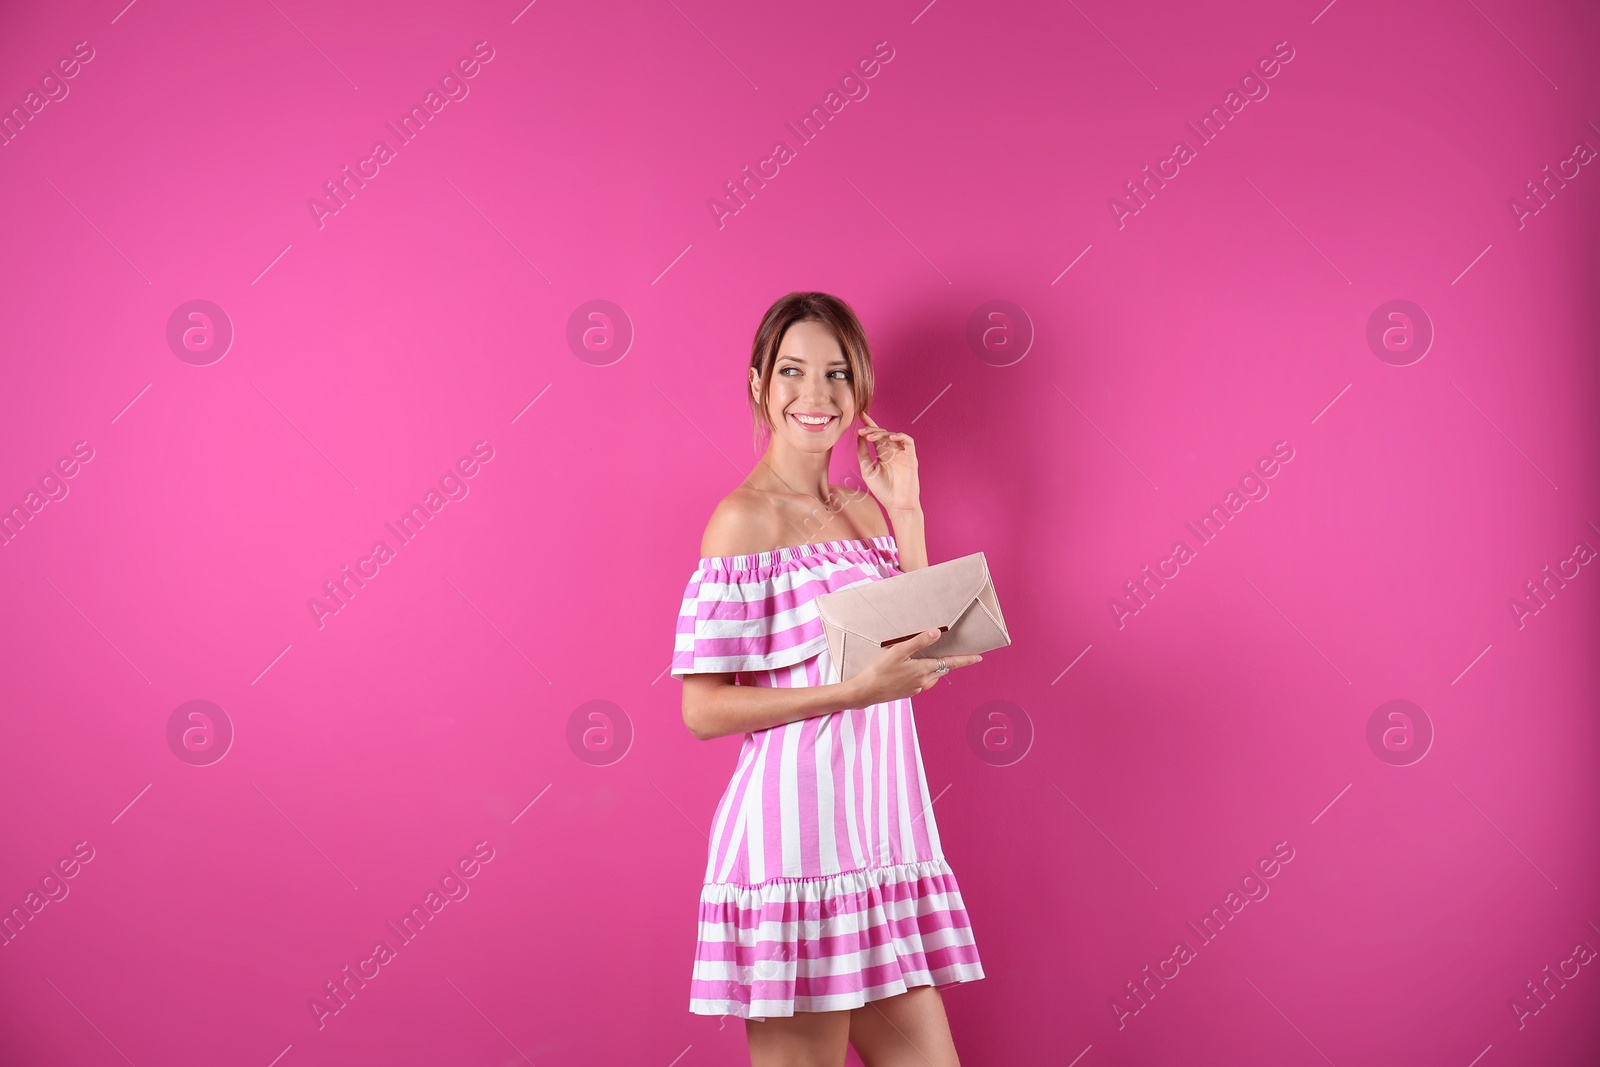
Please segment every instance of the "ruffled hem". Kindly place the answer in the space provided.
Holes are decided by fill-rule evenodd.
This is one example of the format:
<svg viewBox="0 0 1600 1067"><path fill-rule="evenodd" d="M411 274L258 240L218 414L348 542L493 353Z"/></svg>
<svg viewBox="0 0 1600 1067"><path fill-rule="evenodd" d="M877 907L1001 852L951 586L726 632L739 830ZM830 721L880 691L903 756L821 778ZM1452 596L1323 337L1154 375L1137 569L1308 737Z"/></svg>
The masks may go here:
<svg viewBox="0 0 1600 1067"><path fill-rule="evenodd" d="M799 624L801 628L818 630L815 634L804 640L786 647L776 647L778 639L777 635L761 635L765 650L751 650L729 655L712 655L690 651L677 654L669 672L670 676L680 678L690 674L701 673L753 674L794 666L805 662L825 651L829 646L819 617L816 621ZM709 642L702 640L700 644L703 649Z"/></svg>
<svg viewBox="0 0 1600 1067"><path fill-rule="evenodd" d="M943 858L854 871L821 878L777 879L758 886L706 883L701 892L699 936L691 981L690 1012L755 1019L791 1016L797 1011L847 1010L924 985L938 986L981 979L984 973L956 878Z"/></svg>

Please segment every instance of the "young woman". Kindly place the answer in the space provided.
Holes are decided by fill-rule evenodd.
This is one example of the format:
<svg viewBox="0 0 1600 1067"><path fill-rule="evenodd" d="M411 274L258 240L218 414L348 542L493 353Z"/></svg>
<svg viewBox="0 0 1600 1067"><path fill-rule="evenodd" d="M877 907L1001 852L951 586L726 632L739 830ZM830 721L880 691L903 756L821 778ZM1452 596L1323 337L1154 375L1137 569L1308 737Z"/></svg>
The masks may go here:
<svg viewBox="0 0 1600 1067"><path fill-rule="evenodd" d="M864 330L848 305L827 293L790 293L768 309L756 333L749 373L749 397L758 431L770 435L765 453L750 475L712 512L678 618L671 673L683 679L683 720L697 739L744 734L735 772L715 812L699 909L699 936L691 983L691 1012L745 1018L752 1064L842 1067L848 1041L869 1067L955 1067L959 1064L937 986L985 977L960 892L940 846L910 698L983 657L910 658L939 637L937 628L895 645L850 682L836 682L815 596L927 566L915 444L909 435L885 430L868 416L874 382ZM828 483L831 451L850 432L868 494Z"/></svg>

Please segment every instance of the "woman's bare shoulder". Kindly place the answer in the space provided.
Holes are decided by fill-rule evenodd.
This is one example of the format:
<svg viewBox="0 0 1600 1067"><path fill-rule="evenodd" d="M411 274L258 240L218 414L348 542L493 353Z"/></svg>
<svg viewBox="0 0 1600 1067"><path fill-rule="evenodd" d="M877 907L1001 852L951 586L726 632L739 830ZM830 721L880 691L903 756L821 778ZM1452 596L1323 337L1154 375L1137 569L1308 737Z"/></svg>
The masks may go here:
<svg viewBox="0 0 1600 1067"><path fill-rule="evenodd" d="M715 508L704 531L701 547L702 557L714 557L749 554L766 550L773 543L775 519L771 505L764 495L750 488L741 486L730 493Z"/></svg>

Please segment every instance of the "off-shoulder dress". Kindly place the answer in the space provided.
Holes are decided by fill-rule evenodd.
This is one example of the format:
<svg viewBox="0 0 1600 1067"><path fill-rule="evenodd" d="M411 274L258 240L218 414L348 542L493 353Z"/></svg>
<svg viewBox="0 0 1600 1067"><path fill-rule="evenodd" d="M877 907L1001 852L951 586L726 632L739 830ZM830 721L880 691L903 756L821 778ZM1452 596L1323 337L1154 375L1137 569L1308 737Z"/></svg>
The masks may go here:
<svg viewBox="0 0 1600 1067"><path fill-rule="evenodd" d="M712 818L690 990L690 1012L755 1019L853 1008L921 986L980 980L984 974L957 881L942 851L909 697L817 716L745 734L734 771ZM888 535L791 546L754 554L701 558L685 589L677 625L670 674L733 673L741 685L800 687L837 682L815 600L818 595L900 574L896 541Z"/></svg>

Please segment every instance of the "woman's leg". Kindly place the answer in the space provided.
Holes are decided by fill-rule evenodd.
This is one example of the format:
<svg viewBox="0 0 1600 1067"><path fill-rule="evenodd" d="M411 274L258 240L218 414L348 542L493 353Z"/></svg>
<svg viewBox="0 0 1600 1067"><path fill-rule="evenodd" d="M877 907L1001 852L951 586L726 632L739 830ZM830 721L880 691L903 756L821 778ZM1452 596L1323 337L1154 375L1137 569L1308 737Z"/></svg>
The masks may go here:
<svg viewBox="0 0 1600 1067"><path fill-rule="evenodd" d="M849 1040L867 1067L960 1067L940 994L935 986L916 986L902 994L868 1003L850 1012Z"/></svg>
<svg viewBox="0 0 1600 1067"><path fill-rule="evenodd" d="M761 1022L747 1020L746 1027L752 1067L844 1067L852 1013L848 1011L798 1012L789 1017L773 1017Z"/></svg>

